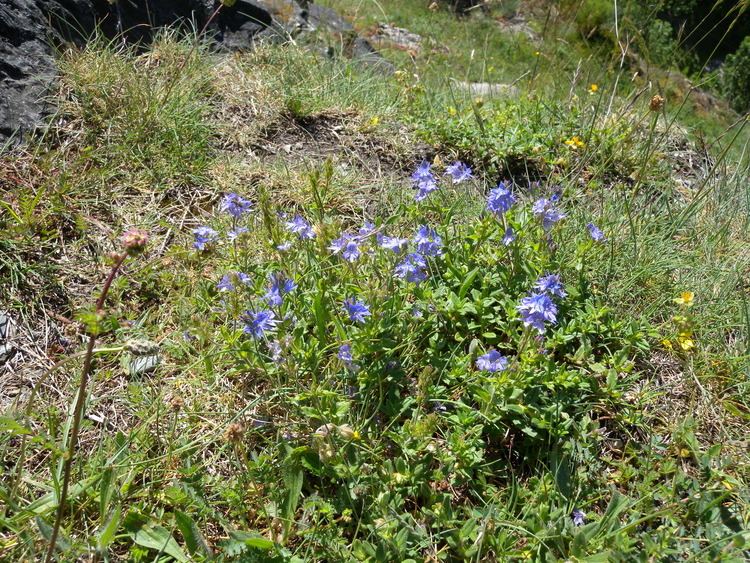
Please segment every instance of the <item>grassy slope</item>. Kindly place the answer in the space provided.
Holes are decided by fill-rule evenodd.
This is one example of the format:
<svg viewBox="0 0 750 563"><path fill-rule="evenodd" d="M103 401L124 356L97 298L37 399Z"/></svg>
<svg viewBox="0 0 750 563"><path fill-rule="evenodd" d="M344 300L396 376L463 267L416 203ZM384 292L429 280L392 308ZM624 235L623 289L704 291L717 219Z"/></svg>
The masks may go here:
<svg viewBox="0 0 750 563"><path fill-rule="evenodd" d="M309 209L315 199L309 175L330 160L332 175L325 191L333 225L357 225L365 218L386 218L409 196L407 176L422 155L467 159L487 184L512 175L524 193L528 177L563 188L568 214L560 240L573 240L592 217L610 236L608 251L592 257L592 284L599 299L624 318L651 325L650 351L638 358L637 378L620 383L615 425L581 430L567 465L542 455L519 461L518 474L480 490L488 497L469 501L454 490L456 518L420 540L416 523L404 552L376 522L393 514L374 505L371 514L354 513L358 539L391 547L390 557L461 556L488 522L508 530L474 557L566 557L615 549L615 558L645 551L653 556L741 557L730 542L747 523L748 326L747 279L749 269L747 160L741 162L743 132L726 153L715 144L706 159L670 124L681 100L671 98L663 115L648 112L648 92L636 98L624 72L559 28L532 21L541 39L497 33L496 23L480 16L460 21L445 12L396 1L372 3L332 2L365 30L383 19L424 35L425 46L415 59L403 51L383 49L404 72L387 81L344 62L325 62L297 47L274 48L235 58L219 58L168 37L141 57L100 45L63 58L63 123L44 140L3 159L0 175L2 202L0 263L5 293L2 304L31 332L20 335L24 350L10 361L16 369L3 388L8 430L2 438L3 558L37 557L43 541L33 519L37 513L48 519L54 497L35 513L31 503L54 489L57 452L79 367L74 359L48 375L43 370L78 349L83 327L73 322L106 272L103 258L125 226L141 226L152 233L151 251L115 282L110 311L120 327L100 339L102 348L138 337L160 342L164 359L155 377L131 377L118 354L102 355L90 398L77 479L96 479L90 490L75 499L74 549L82 550L113 511L132 514L119 528L110 553L149 561L153 554L132 541L141 517L172 531L177 512L188 514L213 546L232 529L254 530L279 541L285 516L278 509L290 487L282 434L314 432L291 408L286 397L308 390L304 381L281 386L237 365L226 353L225 340L234 341L213 323L214 284L228 265L224 257L198 256L190 249L190 228L219 220L215 211L221 194L232 190L291 212ZM289 549L308 559L341 557L352 535L339 536L352 519L330 489L321 486L319 497L306 487ZM476 101L449 80L518 82L519 98ZM342 420L365 433L384 468L389 443L430 432L417 426L383 436L353 413ZM686 289L696 293L691 322L695 350L680 352L673 298ZM582 538L569 524L572 506L581 504L598 526ZM237 420L251 426L241 447L225 441L226 430ZM266 235L256 230L247 243L250 254L266 257ZM565 276L575 276L576 252L564 244L560 250ZM450 423L438 433L459 450L462 425ZM470 216L482 203L464 196L456 215ZM565 488L559 472L577 471L573 492ZM22 414L34 384L39 386L29 417ZM33 430L34 439L24 439L11 419ZM273 430L252 427L252 420L275 420ZM700 118L693 112L676 120L686 126ZM577 149L565 143L576 135L584 141ZM615 489L627 495L627 501L611 501ZM718 120L703 121L708 131L716 131Z"/></svg>

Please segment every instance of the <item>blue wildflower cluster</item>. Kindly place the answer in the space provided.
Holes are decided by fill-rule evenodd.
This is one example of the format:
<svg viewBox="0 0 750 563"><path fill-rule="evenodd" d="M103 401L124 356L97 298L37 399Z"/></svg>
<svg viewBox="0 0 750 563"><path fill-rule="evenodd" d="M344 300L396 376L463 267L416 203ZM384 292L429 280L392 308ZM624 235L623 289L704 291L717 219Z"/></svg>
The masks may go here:
<svg viewBox="0 0 750 563"><path fill-rule="evenodd" d="M371 315L369 308L363 301L352 298L349 298L343 301L343 306L348 316L350 321L357 323L364 324L366 321L366 317Z"/></svg>
<svg viewBox="0 0 750 563"><path fill-rule="evenodd" d="M503 181L498 186L489 192L487 199L487 209L493 213L501 215L509 211L515 202L516 200L509 186L507 186Z"/></svg>
<svg viewBox="0 0 750 563"><path fill-rule="evenodd" d="M496 350L491 350L491 351L477 358L476 363L476 367L481 371L492 373L505 370L508 366L508 361L506 357L502 355Z"/></svg>
<svg viewBox="0 0 750 563"><path fill-rule="evenodd" d="M548 231L558 222L567 217L555 204L556 200L559 199L554 197L549 199L543 198L539 199L533 204L532 209L533 214L540 218L544 230Z"/></svg>
<svg viewBox="0 0 750 563"><path fill-rule="evenodd" d="M221 292L231 292L236 290L239 283L246 286L251 285L252 281L249 275L242 272L236 272L224 274L216 286L217 290Z"/></svg>
<svg viewBox="0 0 750 563"><path fill-rule="evenodd" d="M521 316L524 325L535 329L542 335L546 330L547 324L556 324L558 309L552 298L556 297L561 299L567 296L560 278L559 274L549 274L538 279L534 285L535 292L523 298L517 309Z"/></svg>
<svg viewBox="0 0 750 563"><path fill-rule="evenodd" d="M256 312L247 310L241 319L244 321L244 332L256 339L260 339L264 337L267 332L273 331L278 323L275 313L271 310L261 310Z"/></svg>
<svg viewBox="0 0 750 563"><path fill-rule="evenodd" d="M297 287L293 280L286 278L282 273L275 273L270 276L270 285L264 297L268 304L273 307L279 307L283 302L283 296L293 291Z"/></svg>
<svg viewBox="0 0 750 563"><path fill-rule="evenodd" d="M193 230L193 232L195 239L193 246L200 251L204 251L208 249L219 240L219 233L210 227L202 226Z"/></svg>
<svg viewBox="0 0 750 563"><path fill-rule="evenodd" d="M252 202L242 197L235 193L228 193L222 201L221 209L235 219L239 219L252 209Z"/></svg>
<svg viewBox="0 0 750 563"><path fill-rule="evenodd" d="M417 190L414 200L420 202L424 200L433 192L439 189L438 179L432 171L432 165L424 160L414 172L411 177L413 187ZM463 162L457 161L445 168L444 175L450 177L454 185L467 181L473 178L472 169Z"/></svg>
<svg viewBox="0 0 750 563"><path fill-rule="evenodd" d="M286 223L286 228L292 233L297 235L301 239L306 240L315 239L315 233L312 227L304 218L297 214L292 220Z"/></svg>

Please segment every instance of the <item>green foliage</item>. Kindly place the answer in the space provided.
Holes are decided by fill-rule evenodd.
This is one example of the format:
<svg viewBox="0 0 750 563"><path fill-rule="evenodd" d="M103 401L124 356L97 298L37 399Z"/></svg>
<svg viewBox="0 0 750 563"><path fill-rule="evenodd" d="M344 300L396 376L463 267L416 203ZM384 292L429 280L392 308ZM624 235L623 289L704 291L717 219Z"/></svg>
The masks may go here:
<svg viewBox="0 0 750 563"><path fill-rule="evenodd" d="M728 56L722 69L721 82L722 91L735 109L740 112L745 112L750 110L750 35L744 39L737 52Z"/></svg>
<svg viewBox="0 0 750 563"><path fill-rule="evenodd" d="M576 4L575 22L578 30L586 39L608 39L612 37L614 26L615 17L614 4L608 0L582 0L584 1Z"/></svg>

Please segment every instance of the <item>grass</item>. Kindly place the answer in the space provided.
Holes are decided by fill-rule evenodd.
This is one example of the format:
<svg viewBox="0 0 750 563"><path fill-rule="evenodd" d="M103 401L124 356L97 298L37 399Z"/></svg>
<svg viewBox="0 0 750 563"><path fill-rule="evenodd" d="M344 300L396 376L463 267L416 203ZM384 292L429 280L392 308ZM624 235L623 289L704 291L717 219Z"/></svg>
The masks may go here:
<svg viewBox="0 0 750 563"><path fill-rule="evenodd" d="M59 494L64 449L81 362L80 343L93 329L100 333L59 549L61 561L89 554L103 560L633 560L741 560L747 556L750 337L746 126L700 115L675 92L661 111L649 110L649 99L601 49L575 37L564 13L550 23L542 10L528 16L537 38L497 34L497 22L480 12L463 20L417 3L383 2L330 2L365 32L384 19L424 36L420 54L382 47L400 71L387 78L342 57L322 58L313 53L336 38L325 36L236 56L215 55L194 40L167 33L143 54L100 41L61 57L60 120L40 139L3 157L0 167L0 280L5 290L0 302L19 326L2 396L0 559L33 560L43 556ZM427 258L426 280L414 285L390 275L401 259L363 238L363 255L352 264L326 249L343 231L356 232L366 220L388 235L412 238L419 224L432 225L442 237L443 256ZM537 343L515 309L540 274L560 272L569 296L557 299L558 320ZM104 319L90 311L120 233L131 226L146 229L151 239L147 253L128 262L112 287ZM282 321L266 340L243 335L243 311L263 309L269 274L280 271L298 285L275 311ZM424 157L438 174L457 157L474 166L474 180L456 185L442 178L439 190L415 205L408 177ZM516 82L517 96L478 100L457 88L456 81ZM557 193L567 217L546 233L530 210L534 200ZM502 179L510 182L518 201L501 219L484 212L486 193ZM133 373L134 341L157 343L161 362L152 374ZM237 219L220 210L224 195L233 191L254 202L254 211ZM356 295L373 311L364 324L349 321L340 302ZM509 368L492 374L476 367L476 358L494 349L508 357ZM224 240L201 253L194 248L192 228L212 226ZM284 226L297 213L310 220L317 238L299 242ZM252 284L221 293L215 285L228 271L251 273ZM605 244L591 242L585 225L593 221L608 235ZM236 244L225 243L226 233L241 223L251 229ZM509 224L518 237L509 248L501 240ZM706 129L707 147L696 142L693 126ZM342 344L351 345L352 362L340 358ZM686 290L695 293L691 303L674 302ZM585 511L585 524L575 525L572 511ZM277 248L284 240L294 244L284 255Z"/></svg>

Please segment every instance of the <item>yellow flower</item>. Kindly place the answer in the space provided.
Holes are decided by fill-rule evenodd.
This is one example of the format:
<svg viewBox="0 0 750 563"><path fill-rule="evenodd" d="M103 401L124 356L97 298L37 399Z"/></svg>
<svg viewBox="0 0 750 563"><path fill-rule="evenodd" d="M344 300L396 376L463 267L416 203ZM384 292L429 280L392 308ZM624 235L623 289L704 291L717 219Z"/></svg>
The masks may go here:
<svg viewBox="0 0 750 563"><path fill-rule="evenodd" d="M572 148L580 148L585 146L585 143L577 136L573 136L573 137L565 141L565 144L571 147Z"/></svg>
<svg viewBox="0 0 750 563"><path fill-rule="evenodd" d="M592 83L589 88L589 92L592 94L596 93L597 92L599 88L597 84L593 83Z"/></svg>
<svg viewBox="0 0 750 563"><path fill-rule="evenodd" d="M681 347L684 351L688 351L692 350L695 346L694 342L691 338L687 337L680 336L678 339L679 343Z"/></svg>
<svg viewBox="0 0 750 563"><path fill-rule="evenodd" d="M451 116L455 116L457 113L457 111L455 107L451 106L449 106L447 110L448 114Z"/></svg>
<svg viewBox="0 0 750 563"><path fill-rule="evenodd" d="M371 127L375 127L379 124L380 120L381 119L377 116L373 116L369 121L370 128Z"/></svg>
<svg viewBox="0 0 750 563"><path fill-rule="evenodd" d="M680 294L680 296L674 299L674 302L679 305L683 305L690 308L693 304L695 295L694 292L689 291L685 291Z"/></svg>
<svg viewBox="0 0 750 563"><path fill-rule="evenodd" d="M670 340L666 339L665 339L661 341L661 342L665 349L670 350L670 351L673 350L672 342Z"/></svg>

